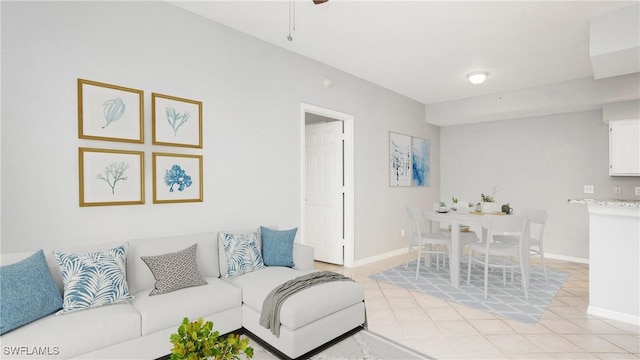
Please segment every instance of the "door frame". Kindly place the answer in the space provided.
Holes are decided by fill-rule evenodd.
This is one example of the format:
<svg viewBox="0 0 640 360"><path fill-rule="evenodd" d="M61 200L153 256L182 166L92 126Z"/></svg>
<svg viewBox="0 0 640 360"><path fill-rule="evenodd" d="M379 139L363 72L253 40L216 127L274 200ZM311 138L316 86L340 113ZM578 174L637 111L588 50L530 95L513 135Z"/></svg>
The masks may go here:
<svg viewBox="0 0 640 360"><path fill-rule="evenodd" d="M343 122L344 143L343 158L344 194L344 257L343 262L345 267L353 267L355 262L355 248L354 244L355 240L355 214L354 177L355 172L354 167L354 116L349 114L309 104L301 103L301 120L300 124L301 154L300 158L301 164L300 189L301 187L301 224L300 229L302 242L304 245L305 193L306 148L305 117L306 112L326 117Z"/></svg>

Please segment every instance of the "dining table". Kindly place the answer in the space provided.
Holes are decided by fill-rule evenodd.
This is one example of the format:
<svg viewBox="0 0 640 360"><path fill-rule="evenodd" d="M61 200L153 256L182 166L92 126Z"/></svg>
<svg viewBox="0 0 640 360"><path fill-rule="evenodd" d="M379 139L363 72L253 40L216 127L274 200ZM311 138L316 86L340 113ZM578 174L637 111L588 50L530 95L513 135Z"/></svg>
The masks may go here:
<svg viewBox="0 0 640 360"><path fill-rule="evenodd" d="M451 241L449 255L449 260L450 280L453 287L460 288L460 263L461 251L460 236L461 226L467 226L471 228L475 228L479 230L478 236L481 240L487 233L481 229L486 229L488 225L489 216L511 216L503 213L485 213L473 211L469 212L456 211L455 209L451 209L446 212L440 212L430 208L424 209L424 216L427 220L440 222L442 224L451 226ZM520 249L520 260L523 264L524 274L522 274L524 287L528 287L529 281L529 259L530 253L529 244L530 231L529 220L526 223L522 245Z"/></svg>

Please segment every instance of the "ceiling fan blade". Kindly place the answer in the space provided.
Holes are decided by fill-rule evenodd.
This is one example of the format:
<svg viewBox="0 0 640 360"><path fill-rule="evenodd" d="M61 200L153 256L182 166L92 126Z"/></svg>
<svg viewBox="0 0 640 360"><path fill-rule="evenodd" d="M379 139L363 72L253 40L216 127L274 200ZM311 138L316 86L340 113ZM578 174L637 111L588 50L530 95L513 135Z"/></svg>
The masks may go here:
<svg viewBox="0 0 640 360"><path fill-rule="evenodd" d="M329 0L313 0L313 3L317 5L322 4L328 1Z"/></svg>

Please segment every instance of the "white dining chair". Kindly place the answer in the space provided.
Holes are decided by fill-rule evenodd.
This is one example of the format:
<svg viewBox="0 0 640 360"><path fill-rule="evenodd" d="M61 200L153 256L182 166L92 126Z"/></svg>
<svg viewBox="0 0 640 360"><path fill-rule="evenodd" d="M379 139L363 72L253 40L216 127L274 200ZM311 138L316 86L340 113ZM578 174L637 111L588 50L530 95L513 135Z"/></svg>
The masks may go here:
<svg viewBox="0 0 640 360"><path fill-rule="evenodd" d="M408 265L410 260L410 255L414 248L417 248L416 278L418 278L423 251L426 255L424 256L436 255L436 267L439 271L440 265L440 254L443 258L443 268L445 264L445 257L449 252L449 247L451 240L450 233L445 231L436 232L432 230L432 223L424 218L422 209L418 208L413 208L407 207L407 213L410 224L410 229L407 258L405 269L408 269Z"/></svg>
<svg viewBox="0 0 640 360"><path fill-rule="evenodd" d="M470 214L469 203L468 201L458 200L458 201L456 204L456 209L457 213L462 214Z"/></svg>
<svg viewBox="0 0 640 360"><path fill-rule="evenodd" d="M546 282L548 282L547 270L545 264L543 240L544 231L548 215L545 210L537 209L523 209L521 214L528 217L530 225L530 252L536 254L540 257L541 264ZM510 235L496 235L494 240L504 243L514 243L518 241L517 237Z"/></svg>
<svg viewBox="0 0 640 360"><path fill-rule="evenodd" d="M470 284L471 274L471 266L473 262L479 263L484 266L484 297L487 298L488 290L488 274L489 268L503 268L503 284L506 285L506 269L513 268L519 268L521 273L522 285L526 299L528 300L527 284L524 279L528 278L528 271L520 260L520 251L524 238L528 217L521 215L496 215L487 217L487 221L483 225L483 234L486 228L486 234L481 242L469 245L467 284ZM506 233L517 238L516 242L499 242L495 241L496 235ZM473 258L474 253L480 253L482 256ZM518 264L513 264L516 258L518 259Z"/></svg>
<svg viewBox="0 0 640 360"><path fill-rule="evenodd" d="M442 256L442 267L446 266L446 261L450 253L451 235L451 231L440 228L440 223L436 221L430 221L425 218L424 211L434 211L430 209L410 208L408 206L407 211L410 223L410 232L407 257L407 261L405 267L407 270L412 250L416 247L418 252L417 256L416 275L418 279L422 257L422 253L426 253L425 260L426 261L426 256L436 255L436 269L440 270L440 259ZM461 247L480 241L475 232L471 231L460 232L460 243Z"/></svg>

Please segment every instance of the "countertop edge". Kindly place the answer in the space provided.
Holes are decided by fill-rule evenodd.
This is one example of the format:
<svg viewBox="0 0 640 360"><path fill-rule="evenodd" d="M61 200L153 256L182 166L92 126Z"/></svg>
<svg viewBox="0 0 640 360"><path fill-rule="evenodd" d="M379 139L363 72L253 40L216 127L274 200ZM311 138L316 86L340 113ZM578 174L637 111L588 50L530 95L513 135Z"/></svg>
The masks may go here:
<svg viewBox="0 0 640 360"><path fill-rule="evenodd" d="M640 208L640 200L631 200L609 199L568 199L568 204L582 204L589 205L610 206L631 208Z"/></svg>

